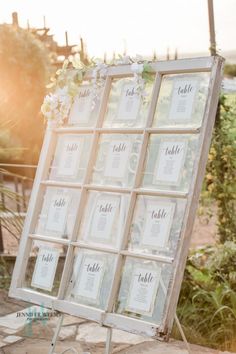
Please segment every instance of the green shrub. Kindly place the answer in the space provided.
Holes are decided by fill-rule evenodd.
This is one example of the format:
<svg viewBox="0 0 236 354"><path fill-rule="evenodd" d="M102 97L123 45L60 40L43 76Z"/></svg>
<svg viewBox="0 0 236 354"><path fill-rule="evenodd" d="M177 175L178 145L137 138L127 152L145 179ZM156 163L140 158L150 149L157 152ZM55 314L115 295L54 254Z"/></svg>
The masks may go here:
<svg viewBox="0 0 236 354"><path fill-rule="evenodd" d="M236 245L232 242L227 242L223 245L209 246L194 252L189 258L186 269L177 311L180 321L184 328L188 340L193 343L209 346L223 350L236 350L236 278L235 274L236 254ZM177 330L175 327L172 334L177 337Z"/></svg>
<svg viewBox="0 0 236 354"><path fill-rule="evenodd" d="M219 239L221 243L228 241L232 241L236 242L236 159L236 96L222 96L220 102L220 114L217 119L212 144L210 151L205 184L208 192L208 197L213 198L216 202L217 206L218 228Z"/></svg>

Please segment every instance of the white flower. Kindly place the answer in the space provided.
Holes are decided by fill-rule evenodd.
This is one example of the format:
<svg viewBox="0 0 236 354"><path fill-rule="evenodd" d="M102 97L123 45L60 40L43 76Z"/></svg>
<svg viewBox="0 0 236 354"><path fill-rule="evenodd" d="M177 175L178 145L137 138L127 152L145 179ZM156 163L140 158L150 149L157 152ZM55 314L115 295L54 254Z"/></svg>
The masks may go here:
<svg viewBox="0 0 236 354"><path fill-rule="evenodd" d="M144 66L143 64L133 63L131 66L131 71L136 74L142 74L143 70L144 70Z"/></svg>
<svg viewBox="0 0 236 354"><path fill-rule="evenodd" d="M61 124L63 121L68 115L72 100L71 96L68 93L68 89L69 88L65 87L61 89L59 89L53 94L51 93L45 97L41 110L43 114L47 120L54 120L58 123Z"/></svg>

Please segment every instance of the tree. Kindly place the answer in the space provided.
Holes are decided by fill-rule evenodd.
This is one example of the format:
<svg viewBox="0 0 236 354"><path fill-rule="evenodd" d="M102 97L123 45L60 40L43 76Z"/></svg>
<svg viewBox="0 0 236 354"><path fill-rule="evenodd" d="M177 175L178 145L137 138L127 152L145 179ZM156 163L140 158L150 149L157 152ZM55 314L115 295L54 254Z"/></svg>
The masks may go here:
<svg viewBox="0 0 236 354"><path fill-rule="evenodd" d="M24 151L23 160L26 163L36 163L42 142L43 134L43 120L39 113L45 92L45 86L48 79L50 67L50 58L48 52L42 43L26 30L3 24L5 25L0 25L0 75L1 79L0 88L0 123L4 124L9 121L11 125L11 134L19 142Z"/></svg>

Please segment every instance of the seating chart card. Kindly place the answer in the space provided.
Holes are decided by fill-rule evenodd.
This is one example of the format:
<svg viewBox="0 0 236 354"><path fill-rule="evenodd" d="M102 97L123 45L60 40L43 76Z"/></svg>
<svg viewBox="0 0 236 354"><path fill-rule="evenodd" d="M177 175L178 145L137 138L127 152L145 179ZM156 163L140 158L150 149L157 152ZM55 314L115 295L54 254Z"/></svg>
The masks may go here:
<svg viewBox="0 0 236 354"><path fill-rule="evenodd" d="M148 316L152 316L154 307L157 290L158 289L161 272L161 269L153 269L142 267L135 267L132 274L131 279L131 283L128 296L126 310L134 312L139 314Z"/></svg>
<svg viewBox="0 0 236 354"><path fill-rule="evenodd" d="M92 105L93 93L92 86L90 85L84 85L79 88L77 96L75 97L73 105L72 105L69 117L69 123L71 124L88 123L89 120L91 116L92 110Z"/></svg>
<svg viewBox="0 0 236 354"><path fill-rule="evenodd" d="M106 159L106 163L104 173L105 177L120 178L124 178L125 175L127 170L128 163L130 156L132 146L132 142L127 140L115 140L110 142L108 152Z"/></svg>
<svg viewBox="0 0 236 354"><path fill-rule="evenodd" d="M126 83L128 84L124 84L122 90L118 106L117 116L117 120L127 121L132 120L136 120L137 116L138 115L141 103L141 96L137 89L137 84L133 83Z"/></svg>
<svg viewBox="0 0 236 354"><path fill-rule="evenodd" d="M106 196L101 196L97 198L90 222L89 223L89 228L87 237L89 237L96 241L103 240L109 241L111 239L112 233L111 235L113 225L117 214L120 202L120 196L114 196L110 197Z"/></svg>
<svg viewBox="0 0 236 354"><path fill-rule="evenodd" d="M74 291L75 295L85 297L92 300L98 301L102 282L104 274L105 268L105 260L89 256L85 256L83 259L79 274L78 283Z"/></svg>
<svg viewBox="0 0 236 354"><path fill-rule="evenodd" d="M183 121L190 120L192 114L194 103L199 86L199 80L195 79L189 80L191 79L183 79L179 80L176 80L174 83L169 114L168 120Z"/></svg>
<svg viewBox="0 0 236 354"><path fill-rule="evenodd" d="M154 201L149 201L147 205L145 219L145 224L142 237L142 244L150 246L155 249L166 247L168 240L173 219L175 208L175 204L172 202L166 203L168 202L159 202L155 203Z"/></svg>
<svg viewBox="0 0 236 354"><path fill-rule="evenodd" d="M156 165L154 175L154 183L162 183L172 185L177 185L180 183L181 175L182 170L184 165L187 148L187 141L180 141L162 141L160 145Z"/></svg>
<svg viewBox="0 0 236 354"><path fill-rule="evenodd" d="M57 266L60 252L56 249L47 247L40 247L39 250L33 274L31 285L33 287L39 288L45 290L50 291L52 290Z"/></svg>
<svg viewBox="0 0 236 354"><path fill-rule="evenodd" d="M83 141L80 137L79 139L75 137L73 138L69 138L64 140L61 154L57 171L57 175L60 176L74 177L75 176L77 172L82 150Z"/></svg>
<svg viewBox="0 0 236 354"><path fill-rule="evenodd" d="M46 225L46 229L50 231L54 231L63 234L65 229L67 217L67 213L71 198L69 195L67 195L59 190L59 191L55 193L53 199L52 197L48 213Z"/></svg>

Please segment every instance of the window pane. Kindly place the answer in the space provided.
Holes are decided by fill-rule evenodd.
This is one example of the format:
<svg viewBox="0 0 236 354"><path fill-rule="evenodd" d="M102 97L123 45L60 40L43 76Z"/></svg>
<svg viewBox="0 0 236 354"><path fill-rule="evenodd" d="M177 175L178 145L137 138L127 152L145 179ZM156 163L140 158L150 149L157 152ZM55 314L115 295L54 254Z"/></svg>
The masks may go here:
<svg viewBox="0 0 236 354"><path fill-rule="evenodd" d="M63 135L59 135L50 174L49 179L54 180L82 182L84 176L88 161L92 138L92 135L88 135L86 134L82 135L68 134Z"/></svg>
<svg viewBox="0 0 236 354"><path fill-rule="evenodd" d="M171 265L145 260L140 260L136 258L127 257L124 266L118 298L116 305L116 312L123 315L143 320L157 324L160 324L162 319L166 300L166 293L170 282L172 266Z"/></svg>
<svg viewBox="0 0 236 354"><path fill-rule="evenodd" d="M133 185L140 149L141 147L142 135L130 134L103 134L100 139L98 149L97 159L93 170L92 183L105 185L125 187L129 187Z"/></svg>
<svg viewBox="0 0 236 354"><path fill-rule="evenodd" d="M78 91L75 97L74 97L72 105L69 113L68 124L69 125L79 126L84 127L91 127L95 125L98 117L100 104L101 96L103 90L100 88L94 88L91 83L88 82L78 87Z"/></svg>
<svg viewBox="0 0 236 354"><path fill-rule="evenodd" d="M209 87L210 73L191 73L183 74L163 75L162 81L158 99L153 123L153 127L173 127L180 126L189 127L187 126L197 127L201 126L208 94Z"/></svg>
<svg viewBox="0 0 236 354"><path fill-rule="evenodd" d="M145 167L143 173L143 178L142 187L153 189L180 191L187 192L190 184L198 145L198 135L188 135L190 134L180 135L171 134L169 135L162 135L152 134L149 141L147 154L146 155Z"/></svg>
<svg viewBox="0 0 236 354"><path fill-rule="evenodd" d="M77 189L65 188L47 187L43 199L43 203L42 208L39 215L37 224L35 232L37 234L61 238L71 238L75 221L76 219L80 197L80 190Z"/></svg>
<svg viewBox="0 0 236 354"><path fill-rule="evenodd" d="M67 294L66 299L77 303L95 307L97 308L104 309L107 303L114 275L115 265L114 255L101 252L92 251L88 250L76 249L74 260L73 272L69 288Z"/></svg>
<svg viewBox="0 0 236 354"><path fill-rule="evenodd" d="M58 291L60 283L62 272L64 267L65 257L67 251L67 247L55 243L39 241L34 240L32 243L32 246L30 254L28 257L28 262L26 270L25 278L23 282L22 287L30 288L39 292L54 296L57 296Z"/></svg>
<svg viewBox="0 0 236 354"><path fill-rule="evenodd" d="M117 248L121 242L123 230L125 223L129 202L129 195L122 194L91 191L88 193L86 205L79 232L79 238L90 244L102 244L111 247Z"/></svg>
<svg viewBox="0 0 236 354"><path fill-rule="evenodd" d="M153 87L153 79L151 82L145 83L143 90L133 78L123 78L121 79L113 79L104 122L104 127L141 127L145 126L148 114L149 107L151 100L152 91Z"/></svg>
<svg viewBox="0 0 236 354"><path fill-rule="evenodd" d="M128 249L131 251L150 254L164 255L174 257L180 235L184 213L185 212L186 200L182 199L145 196L140 195L137 199L134 211L132 223L129 235L129 242Z"/></svg>

